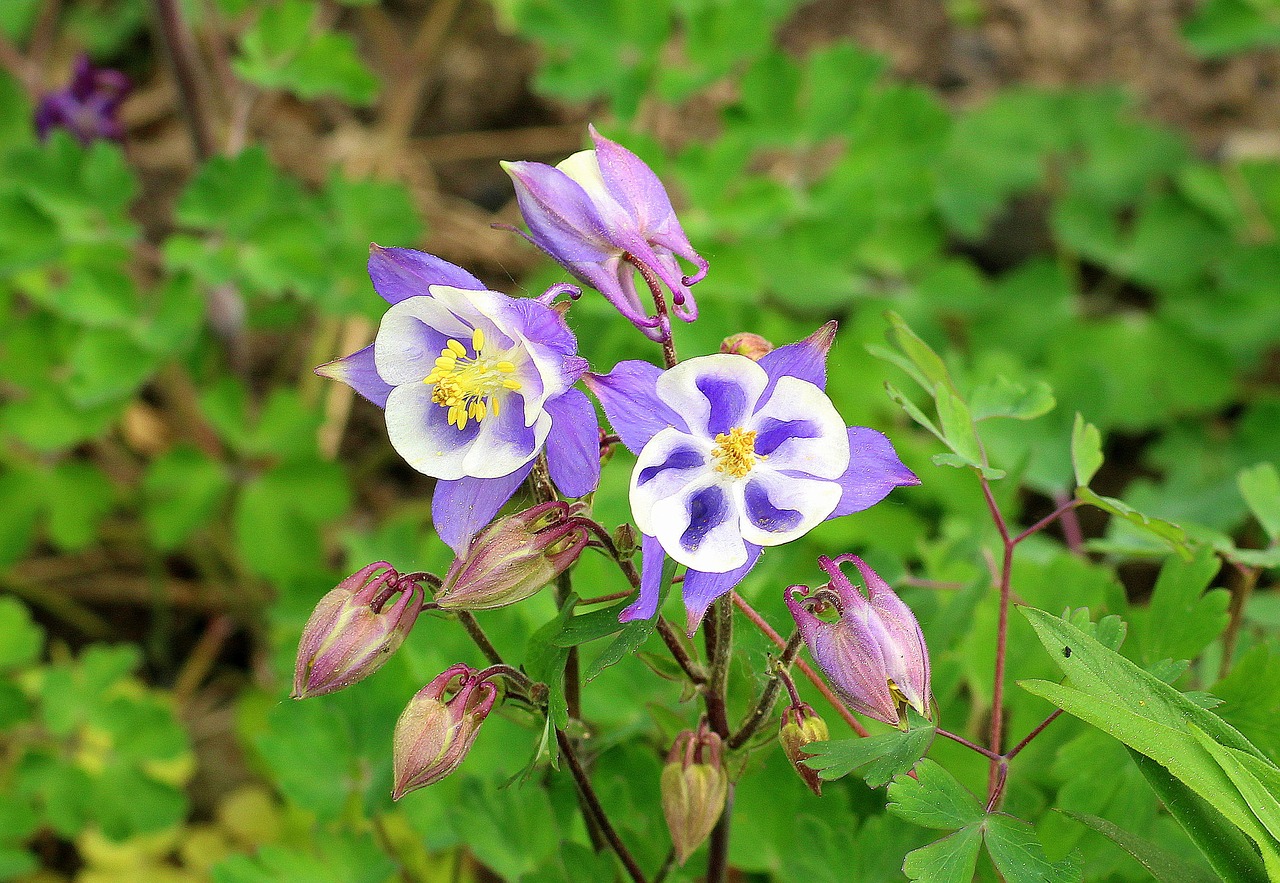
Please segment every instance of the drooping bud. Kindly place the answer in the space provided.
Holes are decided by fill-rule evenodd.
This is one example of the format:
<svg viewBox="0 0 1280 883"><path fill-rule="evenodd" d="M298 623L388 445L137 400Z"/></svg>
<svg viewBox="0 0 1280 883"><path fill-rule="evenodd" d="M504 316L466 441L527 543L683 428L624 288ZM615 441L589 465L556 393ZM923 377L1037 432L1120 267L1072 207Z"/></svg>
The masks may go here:
<svg viewBox="0 0 1280 883"><path fill-rule="evenodd" d="M720 737L709 729L704 721L696 731L684 731L676 738L661 776L661 793L662 807L678 862L683 865L688 858L708 837L724 810L728 789L728 778L722 761L722 743Z"/></svg>
<svg viewBox="0 0 1280 883"><path fill-rule="evenodd" d="M757 362L775 348L772 342L757 334L746 332L740 332L724 339L720 347L720 352L725 353L743 355Z"/></svg>
<svg viewBox="0 0 1280 883"><path fill-rule="evenodd" d="M573 564L587 543L589 531L573 515L568 503L556 501L541 504L495 521L483 530L471 541L463 558L454 561L435 600L441 608L470 611L496 608L516 603L535 594Z"/></svg>
<svg viewBox="0 0 1280 883"><path fill-rule="evenodd" d="M779 736L779 740L785 754L795 770L813 793L821 797L821 780L817 771L803 764L803 760L812 756L804 750L809 743L829 740L829 731L824 721L806 704L790 705L783 711Z"/></svg>
<svg viewBox="0 0 1280 883"><path fill-rule="evenodd" d="M812 592L805 586L792 586L785 590L785 601L811 653L841 698L853 709L883 722L906 728L908 707L931 720L930 669L928 653L922 632L912 612L874 571L855 555L843 555L833 560L822 555L818 563L832 577L828 584ZM853 561L866 584L867 596L851 583L839 567L843 561ZM818 616L833 612L836 618L829 622Z"/></svg>
<svg viewBox="0 0 1280 883"><path fill-rule="evenodd" d="M295 668L293 698L299 699L326 694L358 682L380 668L410 632L422 607L424 591L416 579L402 577L387 562L374 562L345 579L318 603L303 630ZM398 594L395 603L387 603Z"/></svg>
<svg viewBox="0 0 1280 883"><path fill-rule="evenodd" d="M476 737L480 726L492 708L497 696L497 687L475 670L463 664L454 664L420 690L401 714L395 727L393 747L394 786L392 796L396 801L409 792L438 782L454 771L464 759ZM460 679L453 695L447 701L444 697L454 679Z"/></svg>

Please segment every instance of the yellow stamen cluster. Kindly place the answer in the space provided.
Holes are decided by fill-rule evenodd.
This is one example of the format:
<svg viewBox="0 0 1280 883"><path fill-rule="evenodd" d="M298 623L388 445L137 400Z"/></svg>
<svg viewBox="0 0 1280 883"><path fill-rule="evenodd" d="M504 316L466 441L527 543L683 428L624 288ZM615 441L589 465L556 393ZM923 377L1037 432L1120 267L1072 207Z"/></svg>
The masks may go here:
<svg viewBox="0 0 1280 883"><path fill-rule="evenodd" d="M757 432L744 430L738 426L726 433L720 433L715 438L716 445L712 451L712 456L715 461L714 469L740 478L748 474L752 469L757 459L766 459L755 453L754 446Z"/></svg>
<svg viewBox="0 0 1280 883"><path fill-rule="evenodd" d="M432 401L448 409L448 422L462 431L470 419L480 423L491 411L495 416L499 413L500 399L493 394L501 389L516 390L521 388L520 381L508 376L516 370L510 361L485 359L480 356L485 341L483 332L478 328L473 331L471 343L476 358L467 357L467 348L458 340L450 340L435 362L435 367L423 382L434 386Z"/></svg>

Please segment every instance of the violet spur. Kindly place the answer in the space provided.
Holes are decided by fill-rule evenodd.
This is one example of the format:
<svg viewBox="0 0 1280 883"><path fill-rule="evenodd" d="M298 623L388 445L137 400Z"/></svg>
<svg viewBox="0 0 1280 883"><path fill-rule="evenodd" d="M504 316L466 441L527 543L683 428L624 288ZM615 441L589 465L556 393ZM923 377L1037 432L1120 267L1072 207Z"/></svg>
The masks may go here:
<svg viewBox="0 0 1280 883"><path fill-rule="evenodd" d="M664 371L647 362L623 361L608 375L588 375L584 380L600 401L613 428L638 459L632 475L630 498L633 515L643 537L640 598L621 615L623 621L654 616L664 555L687 567L682 589L692 635L711 603L737 585L758 560L763 548L795 540L825 520L860 511L880 501L895 487L918 484L920 480L902 464L887 437L871 428L847 427L825 393L826 359L837 326L832 321L802 341L770 351L757 361L731 352L691 359Z"/></svg>
<svg viewBox="0 0 1280 883"><path fill-rule="evenodd" d="M375 290L390 304L372 344L348 356L318 367L315 373L344 382L384 411L390 443L412 468L437 479L431 510L437 532L459 557L472 537L490 521L530 473L535 459L545 449L550 476L564 496L580 497L595 489L599 479L598 422L587 395L573 387L588 367L559 311L541 299L513 298L489 290L471 274L430 254L403 248L373 246L368 267ZM556 285L547 300L564 288Z"/></svg>

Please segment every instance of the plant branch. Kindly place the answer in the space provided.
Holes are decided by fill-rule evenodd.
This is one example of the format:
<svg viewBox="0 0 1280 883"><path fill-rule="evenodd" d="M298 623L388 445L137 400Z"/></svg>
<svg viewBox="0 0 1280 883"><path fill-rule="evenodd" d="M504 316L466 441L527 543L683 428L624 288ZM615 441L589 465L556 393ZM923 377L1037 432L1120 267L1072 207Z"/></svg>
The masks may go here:
<svg viewBox="0 0 1280 883"><path fill-rule="evenodd" d="M1008 541L1011 545L1015 546L1030 536L1046 528L1056 520L1077 508L1082 503L1078 500L1072 499L1061 504L1052 512Z"/></svg>
<svg viewBox="0 0 1280 883"><path fill-rule="evenodd" d="M967 747L994 762L998 762L1005 759L999 754L970 741L956 734L940 728L935 729L937 735L944 737Z"/></svg>
<svg viewBox="0 0 1280 883"><path fill-rule="evenodd" d="M722 596L713 602L709 616L703 625L710 670L710 678L703 697L710 726L726 742L730 737L727 707L727 689L728 671L732 653L733 627L733 607L728 597ZM725 808L710 835L706 879L707 883L723 883L727 870L728 845L731 828L731 819L733 804L733 783L729 782Z"/></svg>
<svg viewBox="0 0 1280 883"><path fill-rule="evenodd" d="M988 479L979 472L979 479L986 502L1003 544L1003 554L999 574L999 606L995 666L993 681L991 719L988 748L999 756L1003 735L1003 708L1011 582L1012 559L1016 541L1010 535L1007 523L992 492ZM992 760L989 771L988 784L989 799L997 801L1007 772L1007 762Z"/></svg>
<svg viewBox="0 0 1280 883"><path fill-rule="evenodd" d="M797 630L788 640L781 655L771 666L771 675L755 705L740 727L726 742L731 751L738 749L750 739L770 716L777 699L779 691L785 680L788 686L794 689L786 672L790 667L802 643L802 637Z"/></svg>
<svg viewBox="0 0 1280 883"><path fill-rule="evenodd" d="M672 328L667 306L660 282L649 268L640 261L634 259L629 255L623 257L631 263L641 275L650 291L654 302L660 329L664 335L661 344L663 348L664 362L667 368L673 367L678 361L672 335Z"/></svg>
<svg viewBox="0 0 1280 883"><path fill-rule="evenodd" d="M1012 749L1005 756L1005 760L1011 760L1018 754L1032 741L1043 732L1045 728L1064 712L1060 709L1056 709L1043 721L1038 725Z"/></svg>
<svg viewBox="0 0 1280 883"><path fill-rule="evenodd" d="M199 65L192 37L184 22L177 0L151 0L163 50L179 94L182 114L188 128L197 160L205 161L215 153L215 141L201 85L204 77Z"/></svg>
<svg viewBox="0 0 1280 883"><path fill-rule="evenodd" d="M455 615L473 641L491 665L501 665L505 664L500 654L487 637L473 614L468 611L456 610Z"/></svg>
<svg viewBox="0 0 1280 883"><path fill-rule="evenodd" d="M622 841L616 830L608 818L591 782L578 757L572 742L563 731L556 729L556 737L561 752L565 759L576 784L586 810L591 813L610 846L623 864L634 883L646 883L646 878L635 859Z"/></svg>
<svg viewBox="0 0 1280 883"><path fill-rule="evenodd" d="M1222 638L1222 656L1219 667L1219 679L1225 678L1229 673L1244 617L1244 610L1260 576L1260 570L1255 567L1247 567L1236 565L1237 578L1234 582L1229 609L1229 621Z"/></svg>

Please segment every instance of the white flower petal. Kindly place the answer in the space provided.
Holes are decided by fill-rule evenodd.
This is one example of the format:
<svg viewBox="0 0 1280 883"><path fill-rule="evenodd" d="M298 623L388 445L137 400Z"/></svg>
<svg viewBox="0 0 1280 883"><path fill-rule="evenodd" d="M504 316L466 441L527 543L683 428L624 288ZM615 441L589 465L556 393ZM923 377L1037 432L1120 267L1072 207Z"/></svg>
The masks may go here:
<svg viewBox="0 0 1280 883"><path fill-rule="evenodd" d="M443 348L451 338L469 342L473 329L458 319L448 307L431 296L418 296L403 300L389 308L383 317L374 344L375 364L378 374L392 386L420 381L430 373Z"/></svg>
<svg viewBox="0 0 1280 883"><path fill-rule="evenodd" d="M630 501L633 514L642 533L652 536L656 535L655 522L651 515L653 506L677 493L692 482L702 479L710 472L710 442L668 427L654 435L641 451L631 477Z"/></svg>
<svg viewBox="0 0 1280 883"><path fill-rule="evenodd" d="M768 383L768 377L764 369L747 357L734 354L716 354L683 361L659 376L656 386L657 395L685 418L691 431L712 439L718 434L743 425L748 421Z"/></svg>
<svg viewBox="0 0 1280 883"><path fill-rule="evenodd" d="M836 479L847 470L850 459L848 432L843 420L828 397L812 383L785 375L778 380L774 391L768 400L751 418L746 428L757 432L755 447L758 454L767 457L766 463L773 471L792 470L825 479Z"/></svg>
<svg viewBox="0 0 1280 883"><path fill-rule="evenodd" d="M724 481L722 474L710 472L677 493L657 502L651 509L653 533L671 558L694 570L710 573L723 573L737 568L747 561L747 551L740 528L741 513L730 482Z"/></svg>
<svg viewBox="0 0 1280 883"><path fill-rule="evenodd" d="M763 546L775 546L789 542L806 534L833 512L841 497L842 489L838 482L783 475L770 468L757 466L744 478L734 482L733 488L737 508L741 512L740 531L746 541Z"/></svg>

